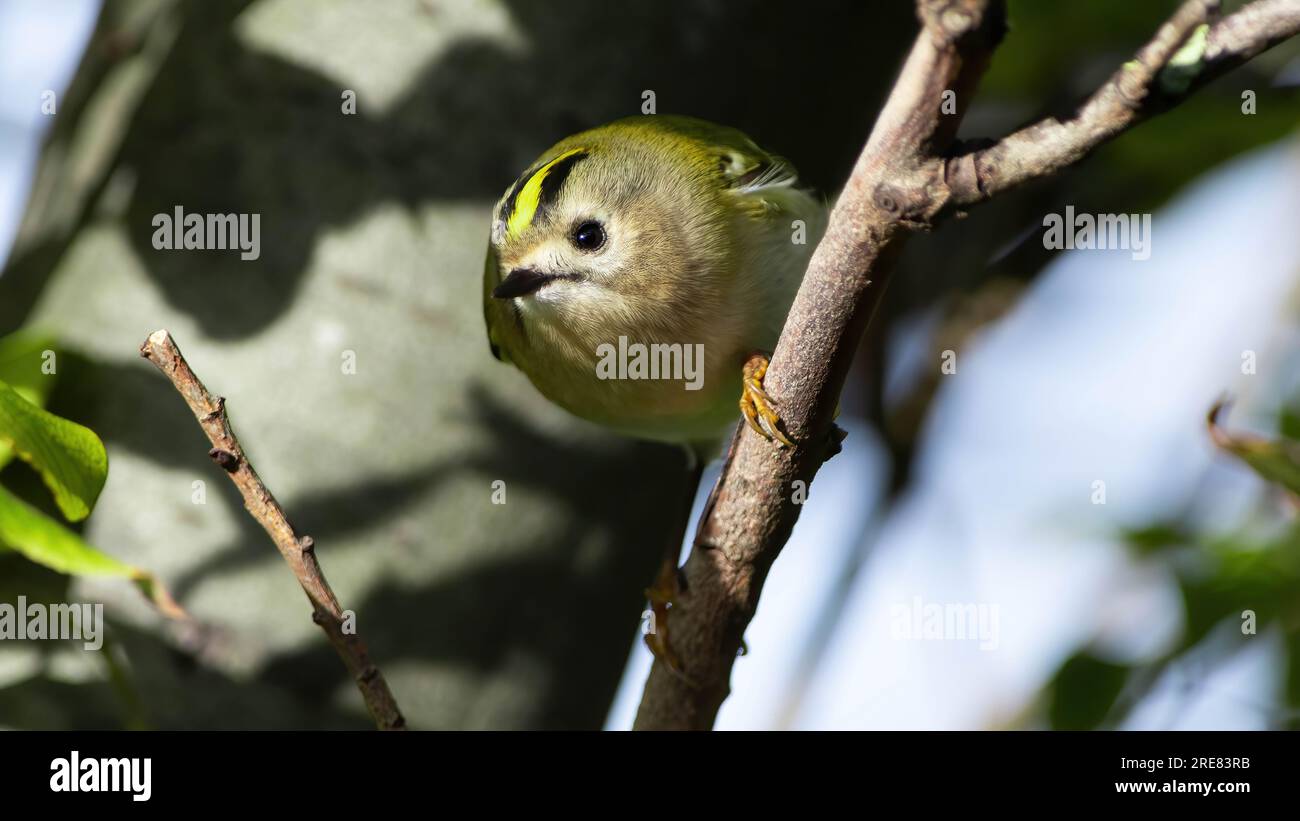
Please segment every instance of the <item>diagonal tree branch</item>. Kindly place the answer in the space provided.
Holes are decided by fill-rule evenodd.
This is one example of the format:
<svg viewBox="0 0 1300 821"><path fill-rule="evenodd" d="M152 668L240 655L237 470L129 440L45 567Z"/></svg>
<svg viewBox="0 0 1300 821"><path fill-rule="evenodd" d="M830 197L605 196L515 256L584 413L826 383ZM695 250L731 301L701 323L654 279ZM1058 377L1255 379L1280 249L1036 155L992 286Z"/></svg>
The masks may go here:
<svg viewBox="0 0 1300 821"><path fill-rule="evenodd" d="M1300 0L1258 0L1206 29L1219 4L1210 0L1186 1L1153 39L1066 123L1047 119L987 147L964 151L954 140L963 112L1006 29L1004 0L917 0L921 31L834 209L825 235L815 251L766 374L765 387L778 403L787 430L799 446L780 449L741 426L701 520L685 570L686 588L673 612L673 647L686 671L682 677L657 660L649 676L635 724L636 729L709 729L728 693L731 670L770 567L790 535L801 508L794 501L795 482L810 483L823 462L839 449L831 420L850 365L864 331L881 300L897 254L912 231L930 229L943 218L1025 182L1055 174L1145 118L1170 107L1199 86L1300 30ZM942 113L949 92L955 92L956 113Z"/></svg>
<svg viewBox="0 0 1300 821"><path fill-rule="evenodd" d="M344 631L344 612L317 562L312 537L298 535L281 507L249 462L229 423L224 398L213 396L193 372L168 332L161 329L148 337L140 349L141 354L169 378L193 413L213 446L209 455L226 473L239 490L249 513L269 534L314 607L312 618L324 631L354 680L377 727L384 730L405 730L405 720L379 669L370 661L365 643L355 631Z"/></svg>

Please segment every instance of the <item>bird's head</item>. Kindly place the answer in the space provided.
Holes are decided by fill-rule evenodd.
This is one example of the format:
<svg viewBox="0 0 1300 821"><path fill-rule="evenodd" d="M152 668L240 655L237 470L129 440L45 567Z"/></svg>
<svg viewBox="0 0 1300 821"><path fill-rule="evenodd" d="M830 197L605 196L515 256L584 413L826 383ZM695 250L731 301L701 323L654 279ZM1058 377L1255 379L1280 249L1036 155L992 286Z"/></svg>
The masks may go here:
<svg viewBox="0 0 1300 821"><path fill-rule="evenodd" d="M589 351L620 336L686 343L710 314L716 315L731 276L733 234L722 158L694 137L640 118L618 122L570 137L546 152L509 187L494 209L486 285L489 298L524 337L545 336L562 338Z"/></svg>

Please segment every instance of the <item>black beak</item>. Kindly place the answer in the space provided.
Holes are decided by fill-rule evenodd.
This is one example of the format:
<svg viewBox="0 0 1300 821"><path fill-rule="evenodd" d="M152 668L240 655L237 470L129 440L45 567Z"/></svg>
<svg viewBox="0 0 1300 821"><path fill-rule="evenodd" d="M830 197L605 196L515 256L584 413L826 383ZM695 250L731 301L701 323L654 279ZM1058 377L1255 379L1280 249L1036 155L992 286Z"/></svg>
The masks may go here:
<svg viewBox="0 0 1300 821"><path fill-rule="evenodd" d="M538 290L544 285L553 280L570 278L565 275L545 274L527 268L514 270L493 289L492 296L498 299L510 299L528 295Z"/></svg>

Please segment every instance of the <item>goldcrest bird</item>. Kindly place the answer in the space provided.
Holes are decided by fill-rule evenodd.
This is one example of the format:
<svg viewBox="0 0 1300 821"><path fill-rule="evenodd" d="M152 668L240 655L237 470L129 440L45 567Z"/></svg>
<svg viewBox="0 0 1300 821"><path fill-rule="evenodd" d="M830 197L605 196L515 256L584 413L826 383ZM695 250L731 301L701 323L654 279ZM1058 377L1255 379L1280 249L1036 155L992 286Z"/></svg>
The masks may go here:
<svg viewBox="0 0 1300 821"><path fill-rule="evenodd" d="M632 436L684 444L696 470L717 451L739 408L753 430L781 445L791 444L761 380L812 251L826 226L826 205L798 187L795 169L736 130L687 117L646 115L621 120L566 138L550 148L511 185L494 209L483 287L484 310L492 354L520 368L544 396L578 416ZM659 576L646 593L652 604L656 627L644 637L651 650L679 675L687 676L668 641L668 613L682 588L677 565L680 537L669 544Z"/></svg>
<svg viewBox="0 0 1300 821"><path fill-rule="evenodd" d="M522 370L545 397L578 416L633 437L678 443L705 460L714 454L740 409L757 432L779 443L789 444L772 402L761 387L766 357L775 345L810 256L826 225L826 204L798 186L794 168L734 129L683 116L645 115L623 119L564 139L546 151L510 186L494 209L483 287L485 316L492 353ZM641 355L641 367L612 368L610 357ZM693 380L680 373L682 364L694 367Z"/></svg>

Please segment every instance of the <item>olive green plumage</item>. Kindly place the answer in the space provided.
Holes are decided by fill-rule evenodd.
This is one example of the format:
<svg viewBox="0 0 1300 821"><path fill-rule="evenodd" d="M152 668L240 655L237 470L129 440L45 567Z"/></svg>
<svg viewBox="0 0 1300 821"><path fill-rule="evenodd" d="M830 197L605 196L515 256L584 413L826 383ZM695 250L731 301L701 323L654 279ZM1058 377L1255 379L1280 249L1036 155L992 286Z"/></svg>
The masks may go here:
<svg viewBox="0 0 1300 821"><path fill-rule="evenodd" d="M493 354L521 369L545 396L574 414L626 434L710 450L737 419L742 365L748 354L773 348L812 250L825 227L825 204L798 187L794 169L735 130L686 117L649 115L624 119L569 137L546 151L506 192L494 210L483 288L485 318ZM620 336L628 343L703 345L702 385L689 391L680 380L601 379L596 372L602 346L618 346Z"/></svg>

